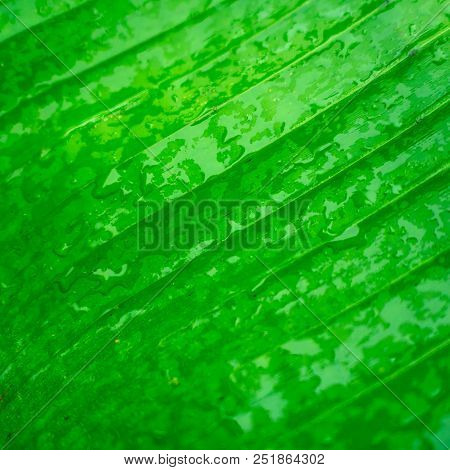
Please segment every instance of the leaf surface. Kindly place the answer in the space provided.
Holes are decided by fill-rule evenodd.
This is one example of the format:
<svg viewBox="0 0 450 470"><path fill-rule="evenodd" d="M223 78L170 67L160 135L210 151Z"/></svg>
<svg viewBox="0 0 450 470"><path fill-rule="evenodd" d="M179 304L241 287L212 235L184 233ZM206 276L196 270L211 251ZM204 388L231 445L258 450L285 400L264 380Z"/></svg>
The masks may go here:
<svg viewBox="0 0 450 470"><path fill-rule="evenodd" d="M9 0L0 5L0 100L2 217L0 279L0 443L9 448L248 448L252 449L341 448L446 448L450 441L448 386L449 286L449 195L448 10L443 0L400 0L380 3L372 0L268 1L224 0L107 2L102 0L52 2ZM191 228L199 237L182 250L170 230L160 232L158 249L138 249L148 216L172 221L177 235L183 227L168 211L179 201L192 205L233 200L255 202L254 210L217 211L209 216L218 224L214 233L202 232L206 220L194 217ZM239 241L252 235L257 246L250 249Z"/></svg>

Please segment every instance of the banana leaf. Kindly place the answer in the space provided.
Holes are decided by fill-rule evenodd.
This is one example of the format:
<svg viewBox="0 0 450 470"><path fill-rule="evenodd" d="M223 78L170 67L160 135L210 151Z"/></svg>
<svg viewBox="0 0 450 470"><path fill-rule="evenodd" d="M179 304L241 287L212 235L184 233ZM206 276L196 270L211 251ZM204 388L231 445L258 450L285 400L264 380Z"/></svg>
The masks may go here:
<svg viewBox="0 0 450 470"><path fill-rule="evenodd" d="M0 232L0 447L35 449L441 449L450 444L449 353L450 310L449 229L449 10L444 0L119 0L0 0L0 175L2 228Z"/></svg>

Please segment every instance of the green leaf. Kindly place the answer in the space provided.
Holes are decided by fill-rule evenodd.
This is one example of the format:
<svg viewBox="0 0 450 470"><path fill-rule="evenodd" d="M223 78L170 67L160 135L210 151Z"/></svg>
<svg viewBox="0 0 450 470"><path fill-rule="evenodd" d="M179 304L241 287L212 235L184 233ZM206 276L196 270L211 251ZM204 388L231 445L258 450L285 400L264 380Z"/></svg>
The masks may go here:
<svg viewBox="0 0 450 470"><path fill-rule="evenodd" d="M0 444L9 448L227 448L269 449L446 448L450 442L448 374L449 295L448 82L448 11L444 0L295 0L196 0L192 1L10 0L0 4L0 99L2 216L0 278ZM157 233L158 246L150 248L142 240L158 220L170 225ZM187 225L177 210L180 204L195 210ZM190 235L187 245L181 246L185 229ZM213 212L203 215L199 208L209 206ZM223 211L225 202L241 202Z"/></svg>

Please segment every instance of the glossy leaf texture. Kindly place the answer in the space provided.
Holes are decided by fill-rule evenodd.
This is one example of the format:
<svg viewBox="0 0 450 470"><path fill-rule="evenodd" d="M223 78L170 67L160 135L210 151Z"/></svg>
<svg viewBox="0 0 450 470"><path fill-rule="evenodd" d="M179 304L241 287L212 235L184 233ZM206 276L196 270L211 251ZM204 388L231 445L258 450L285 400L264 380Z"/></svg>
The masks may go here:
<svg viewBox="0 0 450 470"><path fill-rule="evenodd" d="M63 0L1 0L0 5L0 184L2 194L0 244L0 444L8 448L261 449L445 448L450 444L449 355L450 310L448 152L449 148L449 8L444 0L189 0ZM195 205L207 201L257 201L253 215L240 211L219 213L219 230L187 249L137 249L141 224L138 208L145 203L158 214L181 199ZM252 232L260 243L254 250L230 241ZM302 207L295 220L286 221L286 210ZM273 248L280 240L293 237L289 249Z"/></svg>

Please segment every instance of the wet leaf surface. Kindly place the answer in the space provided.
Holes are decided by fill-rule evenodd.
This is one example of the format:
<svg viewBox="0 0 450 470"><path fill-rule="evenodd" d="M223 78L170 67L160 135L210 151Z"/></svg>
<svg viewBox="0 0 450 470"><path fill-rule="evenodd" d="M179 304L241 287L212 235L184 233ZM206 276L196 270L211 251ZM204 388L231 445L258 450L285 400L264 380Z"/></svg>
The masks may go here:
<svg viewBox="0 0 450 470"><path fill-rule="evenodd" d="M248 2L244 0L143 1L65 0L6 0L0 7L0 179L2 216L0 278L0 443L11 448L313 448L445 448L450 442L450 403L448 397L449 278L448 99L448 10L443 0L318 0ZM140 249L139 238L145 220L138 210L142 204L158 217L179 200L194 205L231 200L255 202L254 211L217 212L215 235L203 234L186 249L178 249L168 232L159 234L170 248ZM243 247L238 240L251 233L258 248ZM192 230L200 233L205 221L193 218ZM290 248L278 248L287 239Z"/></svg>

